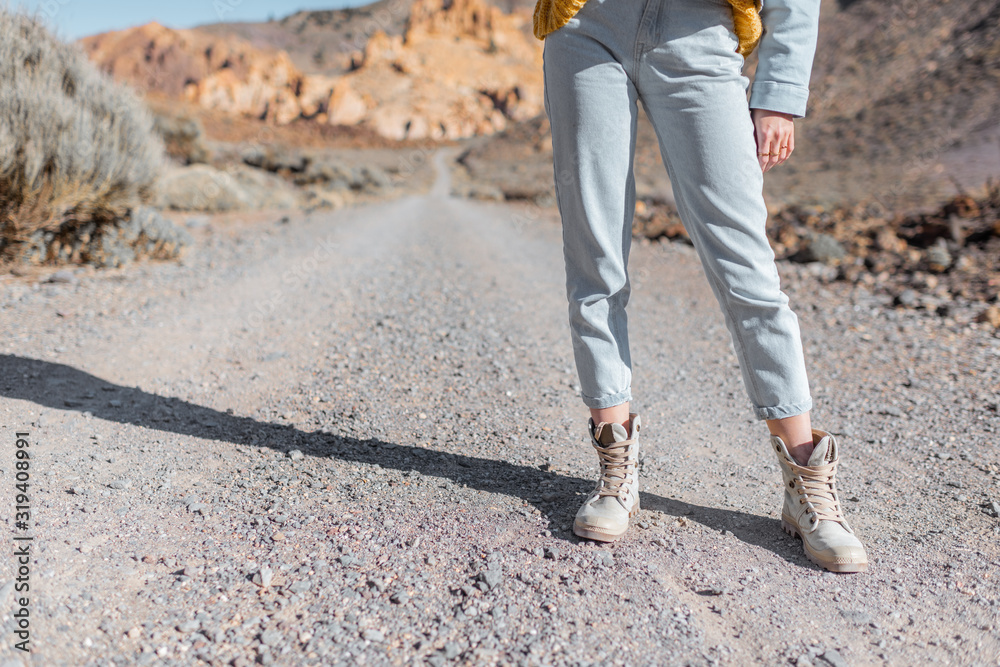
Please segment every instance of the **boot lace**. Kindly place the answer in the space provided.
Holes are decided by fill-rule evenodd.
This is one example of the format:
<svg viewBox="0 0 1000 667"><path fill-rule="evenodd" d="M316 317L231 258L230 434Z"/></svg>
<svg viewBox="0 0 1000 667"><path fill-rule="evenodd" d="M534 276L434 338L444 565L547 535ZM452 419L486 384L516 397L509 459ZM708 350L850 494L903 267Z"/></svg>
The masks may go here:
<svg viewBox="0 0 1000 667"><path fill-rule="evenodd" d="M626 441L604 445L593 444L600 458L601 474L598 493L597 497L614 496L622 500L626 499L630 491L628 485L637 462L630 459L633 443Z"/></svg>
<svg viewBox="0 0 1000 667"><path fill-rule="evenodd" d="M840 523L846 526L846 520L842 512L839 501L835 482L837 462L815 466L805 467L791 463L790 466L796 477L791 483L799 495L799 502L807 505L810 513L812 526L811 530L815 530L818 526L820 521L826 520Z"/></svg>

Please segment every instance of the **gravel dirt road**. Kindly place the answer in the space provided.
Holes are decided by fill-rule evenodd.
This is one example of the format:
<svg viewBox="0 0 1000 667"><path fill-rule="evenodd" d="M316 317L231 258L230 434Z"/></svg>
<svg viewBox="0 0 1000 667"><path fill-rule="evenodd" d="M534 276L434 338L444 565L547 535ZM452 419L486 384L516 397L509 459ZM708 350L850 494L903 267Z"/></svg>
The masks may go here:
<svg viewBox="0 0 1000 667"><path fill-rule="evenodd" d="M191 229L199 241L182 261L76 273L65 282L7 277L0 296L0 476L8 555L15 551L16 432L26 432L30 453L30 657L15 649L17 561L0 558L0 665L492 665L996 665L1000 663L1000 487L1000 337L985 324L893 307L860 288L816 282L807 269L781 264L786 287L801 318L819 427L841 434L841 499L872 560L864 574L836 575L815 568L779 526L780 476L761 424L752 420L723 321L691 247L637 241L632 260L636 410L642 415L641 512L624 540L607 546L579 540L570 531L572 516L597 475L570 352L556 211L452 198L442 153L437 182L427 193L320 215L216 217Z"/></svg>

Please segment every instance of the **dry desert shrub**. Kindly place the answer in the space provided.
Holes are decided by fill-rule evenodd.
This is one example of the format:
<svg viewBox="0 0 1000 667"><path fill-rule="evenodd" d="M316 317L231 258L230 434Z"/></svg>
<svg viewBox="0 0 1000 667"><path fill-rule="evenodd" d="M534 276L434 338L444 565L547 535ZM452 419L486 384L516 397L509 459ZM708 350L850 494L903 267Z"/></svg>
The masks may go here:
<svg viewBox="0 0 1000 667"><path fill-rule="evenodd" d="M36 18L0 8L0 257L12 260L22 253L32 237L78 225L111 224L150 198L163 158L163 144L154 133L152 117L137 96L97 70L75 46L60 42Z"/></svg>

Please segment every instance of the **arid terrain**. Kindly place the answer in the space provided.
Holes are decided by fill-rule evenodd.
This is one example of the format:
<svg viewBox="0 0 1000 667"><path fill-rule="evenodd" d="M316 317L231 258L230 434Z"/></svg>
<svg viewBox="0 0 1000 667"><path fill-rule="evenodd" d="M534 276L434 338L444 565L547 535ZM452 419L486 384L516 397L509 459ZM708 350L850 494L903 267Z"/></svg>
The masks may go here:
<svg viewBox="0 0 1000 667"><path fill-rule="evenodd" d="M843 451L841 493L851 520L870 550L871 570L859 575L832 575L814 568L779 527L780 478L759 424L752 419L722 319L690 248L665 242L638 243L633 262L637 409L643 416L641 512L626 539L609 546L578 540L568 527L596 469L575 384L565 313L559 232L551 214L529 206L450 198L445 155L437 155L435 187L428 193L326 213L288 217L232 215L188 222L198 241L183 260L4 283L0 387L2 479L12 482L14 431L28 432L33 454L33 664L493 664L846 665L995 664L1000 657L998 606L1000 459L997 447L1000 338L962 312L950 324L930 313L894 308L862 287L818 286L808 272L783 262L786 286L800 314L820 425L841 435ZM0 580L11 581L10 559L0 564ZM4 631L3 655L16 659Z"/></svg>
<svg viewBox="0 0 1000 667"><path fill-rule="evenodd" d="M769 229L783 283L801 322L818 427L836 433L841 445L839 496L872 561L867 573L837 576L814 567L779 526L781 478L762 425L753 419L725 324L675 210L651 126L640 120L630 315L636 410L642 415L639 515L622 541L601 545L572 535L572 517L597 476L568 337L559 215L553 197L549 126L541 105L541 43L532 38L527 0L384 0L356 10L307 11L261 23L221 23L183 30L152 24L80 40L92 63L141 92L169 158L146 203L124 230L161 254L120 246L91 256L75 219L39 233L38 252L0 272L0 478L8 493L3 517L9 535L25 533L14 519L18 432L30 443L30 657L15 649L17 561L0 560L0 667L139 665L589 665L1000 666L1000 179L1000 2L825 0L809 115L797 123L797 154L766 177Z"/></svg>

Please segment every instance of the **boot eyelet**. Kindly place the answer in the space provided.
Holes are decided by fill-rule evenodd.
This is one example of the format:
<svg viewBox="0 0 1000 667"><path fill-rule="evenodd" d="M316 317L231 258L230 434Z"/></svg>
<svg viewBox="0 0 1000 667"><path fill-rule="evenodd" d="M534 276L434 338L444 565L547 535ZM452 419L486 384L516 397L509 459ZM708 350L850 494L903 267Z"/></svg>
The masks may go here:
<svg viewBox="0 0 1000 667"><path fill-rule="evenodd" d="M790 488L794 488L795 486L794 480L790 481L788 485L789 485Z"/></svg>

